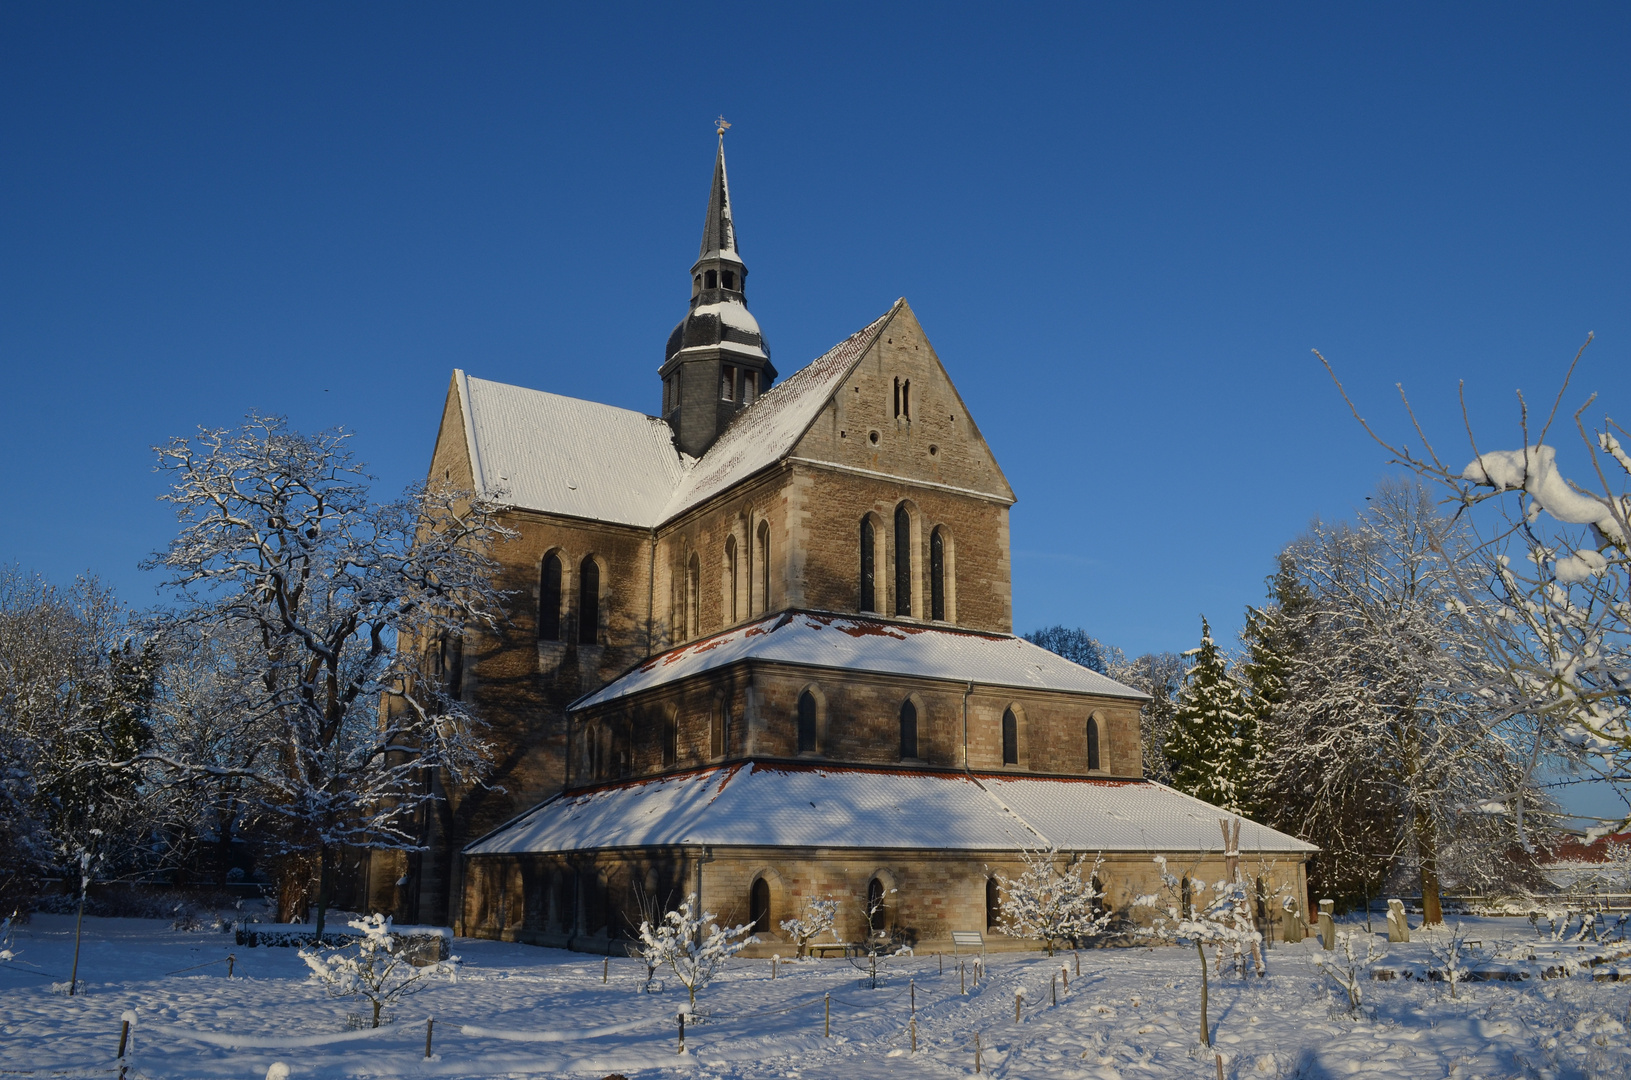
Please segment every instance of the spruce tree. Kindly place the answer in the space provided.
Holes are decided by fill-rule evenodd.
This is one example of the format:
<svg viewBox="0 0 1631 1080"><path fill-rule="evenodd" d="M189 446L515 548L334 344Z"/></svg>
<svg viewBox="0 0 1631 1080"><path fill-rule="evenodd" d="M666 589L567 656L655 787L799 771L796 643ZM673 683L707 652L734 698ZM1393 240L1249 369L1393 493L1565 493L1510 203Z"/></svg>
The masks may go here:
<svg viewBox="0 0 1631 1080"><path fill-rule="evenodd" d="M1247 703L1213 638L1203 616L1201 645L1186 655L1195 657L1182 690L1165 749L1175 788L1236 814L1250 814L1256 726Z"/></svg>

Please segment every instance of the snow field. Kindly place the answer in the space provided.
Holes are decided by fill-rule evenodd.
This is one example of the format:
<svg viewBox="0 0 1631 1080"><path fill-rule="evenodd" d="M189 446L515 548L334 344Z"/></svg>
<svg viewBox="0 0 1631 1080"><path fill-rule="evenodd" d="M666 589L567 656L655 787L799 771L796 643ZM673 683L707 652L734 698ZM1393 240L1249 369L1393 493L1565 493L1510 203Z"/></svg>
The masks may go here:
<svg viewBox="0 0 1631 1080"><path fill-rule="evenodd" d="M132 1078L262 1078L275 1061L287 1064L291 1078L554 1076L841 1077L845 1080L972 1075L974 1035L980 1034L983 1072L992 1076L1053 1078L1216 1077L1212 1054L1198 1050L1199 964L1192 947L1082 951L1080 978L1072 955L992 955L984 979L960 996L956 960L925 955L891 960L880 967L881 986L868 990L866 972L842 960L783 962L774 981L767 960L735 960L697 998L701 1022L687 1023L687 1054L677 1055L675 1014L686 1004L685 990L670 976L659 994L640 993L645 967L636 959L613 958L604 985L602 957L461 938L453 950L464 959L456 984L442 979L396 1008L397 1022L379 1030L346 1031L345 1014L367 1011L366 1001L329 999L293 949L236 949L224 934L174 932L158 920L88 919L79 972L87 985L75 999L50 991L71 963L72 918L41 915L18 930L16 962L0 965L0 1075L114 1076L121 1013L137 1014L128 1061ZM1452 1002L1444 985L1411 980L1366 983L1364 996L1374 1015L1354 1021L1310 960L1318 942L1270 949L1267 978L1211 975L1211 1021L1227 1077L1340 1077L1571 1078L1631 1076L1631 1044L1624 1025L1631 986L1587 978L1463 984ZM1466 920L1486 941L1536 942L1535 932L1522 918ZM1428 964L1432 934L1392 947L1382 966ZM918 1053L909 1047L910 980L916 982ZM226 957L238 957L231 981L223 964L174 975L165 973ZM424 1061L425 1018L435 1016L435 1057ZM830 996L831 1038L823 1036L824 1009ZM1014 1022L1015 991L1023 993L1021 1021Z"/></svg>

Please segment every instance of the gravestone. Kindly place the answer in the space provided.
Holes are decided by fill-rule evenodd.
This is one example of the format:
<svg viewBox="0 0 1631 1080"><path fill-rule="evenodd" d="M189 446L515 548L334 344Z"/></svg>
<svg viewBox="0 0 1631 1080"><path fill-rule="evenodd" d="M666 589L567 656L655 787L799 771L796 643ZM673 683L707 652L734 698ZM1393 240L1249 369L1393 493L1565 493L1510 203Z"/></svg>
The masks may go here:
<svg viewBox="0 0 1631 1080"><path fill-rule="evenodd" d="M1388 930L1388 941L1393 942L1410 942L1410 930L1402 899L1388 899L1388 912L1387 916Z"/></svg>

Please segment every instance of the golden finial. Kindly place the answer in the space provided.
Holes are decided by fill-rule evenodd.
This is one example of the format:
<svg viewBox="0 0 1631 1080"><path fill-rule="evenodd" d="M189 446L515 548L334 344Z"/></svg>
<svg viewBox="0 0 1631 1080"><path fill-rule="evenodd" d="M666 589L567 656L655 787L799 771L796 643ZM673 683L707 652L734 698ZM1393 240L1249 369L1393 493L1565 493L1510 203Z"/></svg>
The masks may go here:
<svg viewBox="0 0 1631 1080"><path fill-rule="evenodd" d="M715 121L718 135L722 137L727 129L733 125L727 122L721 114Z"/></svg>

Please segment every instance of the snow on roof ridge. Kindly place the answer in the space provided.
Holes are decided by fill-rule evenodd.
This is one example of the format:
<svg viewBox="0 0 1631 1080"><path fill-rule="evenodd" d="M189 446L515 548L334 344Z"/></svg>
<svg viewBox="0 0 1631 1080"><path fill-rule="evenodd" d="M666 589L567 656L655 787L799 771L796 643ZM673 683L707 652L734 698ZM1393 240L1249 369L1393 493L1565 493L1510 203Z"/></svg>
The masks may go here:
<svg viewBox="0 0 1631 1080"><path fill-rule="evenodd" d="M1054 691L1143 700L1147 695L1018 637L960 627L906 623L870 615L788 609L679 645L642 660L606 685L571 702L568 711L578 711L750 659L821 668L839 668L1013 689Z"/></svg>

